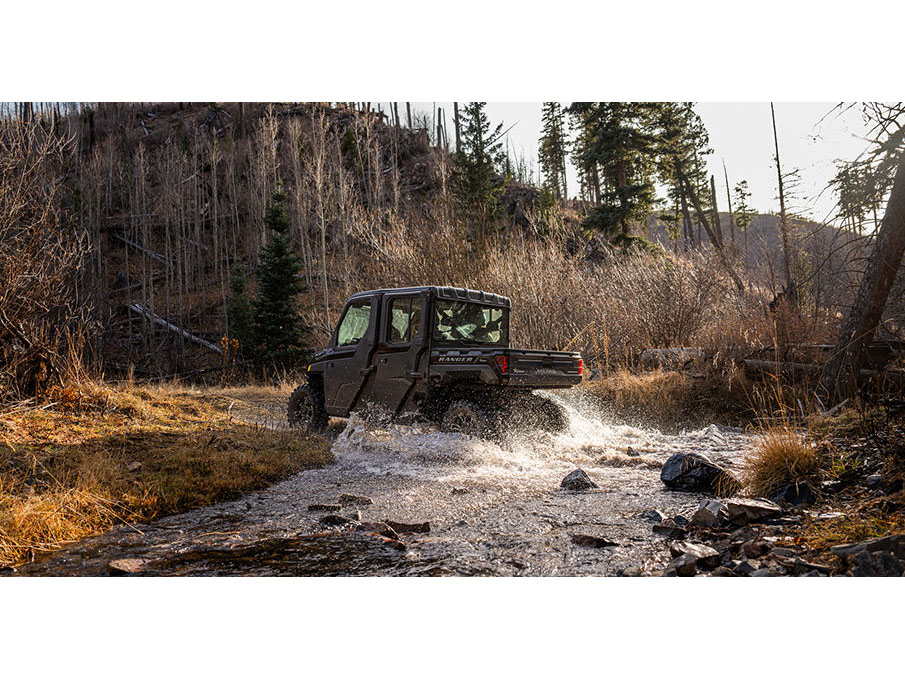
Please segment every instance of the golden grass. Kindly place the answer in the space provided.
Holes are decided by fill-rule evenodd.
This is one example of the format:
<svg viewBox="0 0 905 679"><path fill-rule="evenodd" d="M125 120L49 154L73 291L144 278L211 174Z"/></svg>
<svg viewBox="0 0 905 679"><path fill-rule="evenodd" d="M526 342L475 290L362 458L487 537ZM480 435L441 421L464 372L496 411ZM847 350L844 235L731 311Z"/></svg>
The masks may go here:
<svg viewBox="0 0 905 679"><path fill-rule="evenodd" d="M893 534L905 533L905 514L888 514L870 506L858 506L853 512L851 508L841 516L829 519L810 518L802 528L798 541L815 550L823 550L839 544L861 541Z"/></svg>
<svg viewBox="0 0 905 679"><path fill-rule="evenodd" d="M800 432L784 423L767 425L762 431L760 438L753 449L746 457L746 467L743 476L745 485L754 496L768 496L783 486L792 483L813 480L818 476L822 467L822 459L819 452Z"/></svg>
<svg viewBox="0 0 905 679"><path fill-rule="evenodd" d="M306 438L238 420L230 406L239 397L187 389L176 384L137 388L90 384L49 393L45 404L22 407L0 415L0 545L0 565L11 564L121 523L138 521L238 497L245 492L260 489L305 468L321 465L330 460L329 445L317 436ZM283 392L257 389L259 403L268 398L278 411L282 406Z"/></svg>
<svg viewBox="0 0 905 679"><path fill-rule="evenodd" d="M583 388L601 402L602 406L620 419L665 427L676 427L720 421L738 422L748 406L744 392L723 376L708 373L697 377L682 372L659 369L641 373L634 373L626 369L620 369L598 381L584 383Z"/></svg>

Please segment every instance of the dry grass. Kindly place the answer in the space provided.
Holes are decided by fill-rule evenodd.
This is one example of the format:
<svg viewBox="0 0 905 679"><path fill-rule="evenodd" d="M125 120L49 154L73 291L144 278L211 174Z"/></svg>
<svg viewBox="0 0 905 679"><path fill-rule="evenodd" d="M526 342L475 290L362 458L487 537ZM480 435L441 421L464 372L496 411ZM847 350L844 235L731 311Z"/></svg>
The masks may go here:
<svg viewBox="0 0 905 679"><path fill-rule="evenodd" d="M235 498L246 492L265 487L300 470L330 461L328 443L316 437L305 438L237 420L230 406L235 399L185 389L177 385L137 388L88 385L50 392L46 404L21 406L0 416L0 445L5 450L0 458L0 565L13 563L124 522L134 522ZM272 389L270 399L282 402L282 394Z"/></svg>
<svg viewBox="0 0 905 679"><path fill-rule="evenodd" d="M621 369L597 381L585 383L584 388L601 401L604 408L621 419L664 427L686 426L716 421L736 422L748 407L744 391L722 376L708 373L696 377L688 373L658 369L641 373L634 373L626 369Z"/></svg>
<svg viewBox="0 0 905 679"><path fill-rule="evenodd" d="M818 450L797 430L783 423L767 425L762 431L760 439L746 458L746 469L744 475L745 485L754 496L768 496L783 486L791 483L811 481L818 477L822 467L822 459Z"/></svg>
<svg viewBox="0 0 905 679"><path fill-rule="evenodd" d="M851 507L839 517L826 519L810 518L802 528L799 541L816 550L828 549L835 545L861 541L893 534L905 533L905 514L889 514L870 504L865 504L857 507Z"/></svg>

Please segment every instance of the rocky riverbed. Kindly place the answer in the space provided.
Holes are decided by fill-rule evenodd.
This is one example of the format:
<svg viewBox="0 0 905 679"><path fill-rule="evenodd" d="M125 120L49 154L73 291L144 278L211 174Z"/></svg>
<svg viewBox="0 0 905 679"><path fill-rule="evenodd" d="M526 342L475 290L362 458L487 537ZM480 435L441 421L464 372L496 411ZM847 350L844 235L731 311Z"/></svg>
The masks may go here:
<svg viewBox="0 0 905 679"><path fill-rule="evenodd" d="M268 489L234 501L114 531L79 542L17 569L20 575L87 575L120 574L175 575L645 575L710 573L739 575L772 568L768 575L788 572L764 560L751 526L685 526L712 494L668 489L660 479L662 465L675 453L695 451L730 471L738 468L752 438L740 430L718 426L672 434L607 422L575 393L564 402L570 414L570 430L561 436L529 431L501 444L441 433L420 425L378 424L352 417L335 436L333 465L302 473ZM562 483L576 468L584 471L577 483ZM776 536L767 540L774 554L782 540ZM708 544L714 555L689 543Z"/></svg>

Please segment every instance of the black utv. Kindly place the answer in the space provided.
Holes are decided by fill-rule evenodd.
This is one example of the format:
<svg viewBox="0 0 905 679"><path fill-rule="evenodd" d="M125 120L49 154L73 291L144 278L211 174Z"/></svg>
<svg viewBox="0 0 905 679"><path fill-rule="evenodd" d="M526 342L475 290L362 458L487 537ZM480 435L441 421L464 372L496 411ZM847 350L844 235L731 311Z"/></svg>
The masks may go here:
<svg viewBox="0 0 905 679"><path fill-rule="evenodd" d="M316 354L307 369L307 383L298 387L289 398L288 417L290 424L315 432L323 431L330 416L346 417L353 411L375 408L394 416L412 415L432 421L445 430L486 437L530 427L558 431L569 426L565 411L553 401L531 393L537 389L566 389L582 382L583 362L579 353L509 348L510 299L497 294L467 289L432 286L359 292L348 300L328 347Z"/></svg>

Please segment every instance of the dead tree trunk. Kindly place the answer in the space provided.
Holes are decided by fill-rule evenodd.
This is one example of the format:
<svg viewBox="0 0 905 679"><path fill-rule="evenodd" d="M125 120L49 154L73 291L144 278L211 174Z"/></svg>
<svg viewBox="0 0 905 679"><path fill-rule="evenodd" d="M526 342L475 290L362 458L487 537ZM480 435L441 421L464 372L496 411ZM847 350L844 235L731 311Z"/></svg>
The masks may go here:
<svg viewBox="0 0 905 679"><path fill-rule="evenodd" d="M712 208L713 224L714 232L721 248L724 246L724 242L722 232L719 213L717 205L715 182L714 176L712 174L710 180L711 188Z"/></svg>
<svg viewBox="0 0 905 679"><path fill-rule="evenodd" d="M732 209L731 199L731 195L728 180L728 174L725 163L723 160L724 177L726 185L727 199L727 206L729 217L729 222L733 255L733 257L737 257L736 236L736 226Z"/></svg>
<svg viewBox="0 0 905 679"><path fill-rule="evenodd" d="M734 269L731 262L727 257L722 247L721 241L717 239L708 221L698 198L684 174L680 172L679 177L681 183L694 208L699 224L705 228L724 267L739 291L744 291L744 285Z"/></svg>
<svg viewBox="0 0 905 679"><path fill-rule="evenodd" d="M458 102L453 102L454 108L454 116L455 138L455 149L457 153L460 151L460 122Z"/></svg>
<svg viewBox="0 0 905 679"><path fill-rule="evenodd" d="M797 307L797 288L794 282L791 266L791 241L789 233L784 200L784 188L779 155L778 140L774 108L771 101L771 114L773 126L778 182L780 206L780 227L783 245L784 267L788 297L794 306Z"/></svg>
<svg viewBox="0 0 905 679"><path fill-rule="evenodd" d="M886 211L874 241L873 248L854 303L831 356L825 367L820 389L829 400L841 398L846 386L851 387L859 371L865 347L869 345L880 322L892 286L902 261L905 250L905 152L900 158Z"/></svg>

